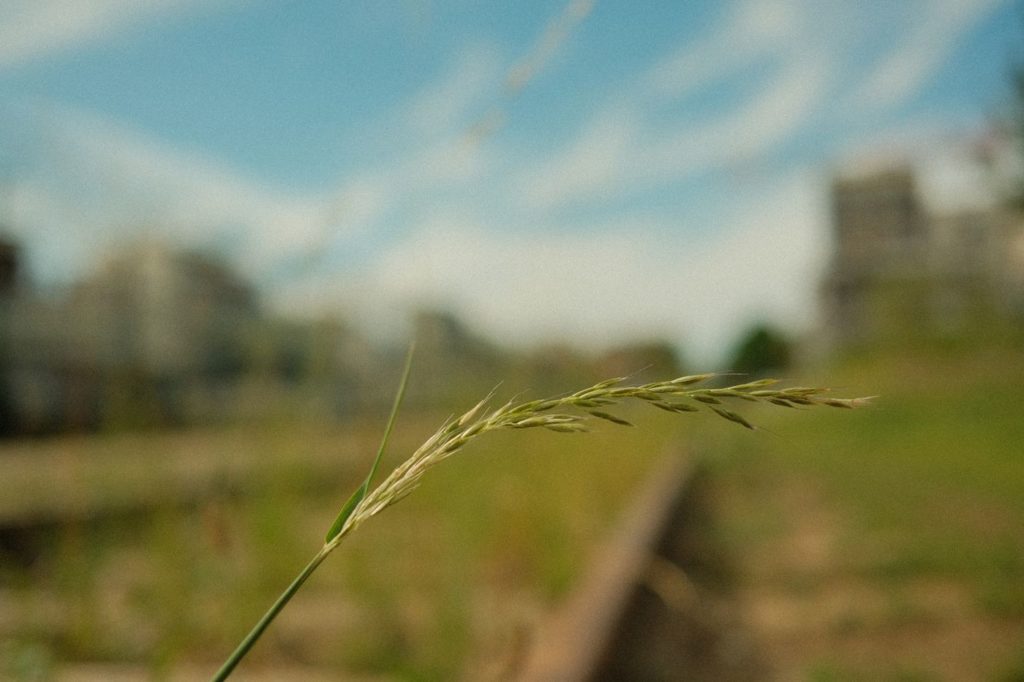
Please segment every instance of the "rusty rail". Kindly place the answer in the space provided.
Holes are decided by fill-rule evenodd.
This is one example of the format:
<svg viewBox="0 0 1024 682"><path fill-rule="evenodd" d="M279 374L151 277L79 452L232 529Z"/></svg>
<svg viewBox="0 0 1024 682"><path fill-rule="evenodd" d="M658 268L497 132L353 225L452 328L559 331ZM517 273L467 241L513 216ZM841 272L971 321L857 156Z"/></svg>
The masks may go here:
<svg viewBox="0 0 1024 682"><path fill-rule="evenodd" d="M590 570L563 604L538 631L521 678L523 682L575 682L593 678L630 603L635 586L643 580L653 554L666 531L675 504L692 478L693 466L689 458L676 454L668 457L652 471L633 504L621 519L606 542L599 548Z"/></svg>
<svg viewBox="0 0 1024 682"><path fill-rule="evenodd" d="M538 630L519 679L523 682L601 682L608 680L752 682L769 676L753 639L743 624L730 579L730 562L719 541L712 504L714 484L706 470L694 464L694 458L677 452L654 468L632 504L591 562L591 568L559 609Z"/></svg>

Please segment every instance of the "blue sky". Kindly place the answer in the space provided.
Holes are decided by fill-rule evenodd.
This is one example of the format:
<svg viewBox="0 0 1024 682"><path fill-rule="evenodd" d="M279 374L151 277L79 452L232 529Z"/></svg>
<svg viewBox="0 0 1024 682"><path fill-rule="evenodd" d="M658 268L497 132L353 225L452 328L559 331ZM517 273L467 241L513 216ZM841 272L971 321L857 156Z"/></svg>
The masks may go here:
<svg viewBox="0 0 1024 682"><path fill-rule="evenodd" d="M1024 20L1012 3L995 0L755 0L679 2L534 0L514 3L400 1L377 3L262 0L0 0L0 218L24 243L38 281L60 283L88 273L109 250L134 239L155 238L217 250L263 287L269 303L297 312L338 311L370 329L398 329L409 306L451 307L490 335L521 344L575 338L592 347L657 336L679 343L693 359L716 361L745 325L764 319L804 332L815 324L814 293L828 250L827 179L838 165L882 163L904 155L923 168L925 192L940 211L987 203L990 193L971 153L987 122L1006 103L1008 64L1022 57Z"/></svg>

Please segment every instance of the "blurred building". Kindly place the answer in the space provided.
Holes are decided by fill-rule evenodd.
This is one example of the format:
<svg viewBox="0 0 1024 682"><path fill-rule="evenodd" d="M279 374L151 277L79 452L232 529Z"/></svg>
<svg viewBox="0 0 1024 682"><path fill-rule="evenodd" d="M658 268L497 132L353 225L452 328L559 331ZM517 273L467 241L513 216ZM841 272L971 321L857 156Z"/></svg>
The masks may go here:
<svg viewBox="0 0 1024 682"><path fill-rule="evenodd" d="M247 366L247 342L260 316L254 291L224 265L204 255L150 243L131 246L113 255L97 272L63 291L44 292L25 284L18 246L0 242L0 264L2 309L0 327L3 422L6 433L47 432L94 427L111 421L161 423L180 420L185 390L200 384L209 389L212 384L237 378Z"/></svg>
<svg viewBox="0 0 1024 682"><path fill-rule="evenodd" d="M922 200L910 166L898 166L862 174L841 174L834 179L831 189L834 251L821 288L821 296L827 342L832 349L885 345L940 338L970 338L991 332L995 328L1018 324L1024 314L1024 224L1018 215L999 208L935 215Z"/></svg>
<svg viewBox="0 0 1024 682"><path fill-rule="evenodd" d="M255 287L215 256L154 241L132 243L112 253L88 276L58 291L42 291L26 281L21 251L16 241L0 238L0 436L102 428L117 429L255 418L277 413L300 414L310 418L328 418L356 410L377 407L380 398L379 354L339 319L289 320L265 314ZM458 336L441 335L433 340L438 348L450 347Z"/></svg>
<svg viewBox="0 0 1024 682"><path fill-rule="evenodd" d="M70 424L90 420L89 409L80 407L95 403L91 398L80 399L77 391L82 385L77 379L78 371L68 352L73 348L73 324L69 323L69 310L65 302L37 291L28 283L21 248L13 239L0 239L0 433L34 432L50 430L57 424Z"/></svg>
<svg viewBox="0 0 1024 682"><path fill-rule="evenodd" d="M102 429L113 430L257 419L272 416L319 420L388 407L400 378L401 350L370 343L338 317L300 319L274 316L264 311L255 288L217 257L151 240L128 244L111 253L87 276L59 290L43 291L25 280L21 251L14 241L0 239L0 436ZM593 359L575 348L547 346L519 354L478 334L454 314L436 310L420 310L411 321L417 350L407 403L413 407L455 409L471 406L501 381L535 395L556 393L617 373L641 380L645 368L659 377L678 373L678 359L672 345L656 341L620 347Z"/></svg>
<svg viewBox="0 0 1024 682"><path fill-rule="evenodd" d="M111 256L95 274L76 285L70 294L80 353L104 369L128 369L155 377L171 377L187 375L222 376L236 375L246 367L246 348L260 315L255 290L221 262L205 254L173 248L157 242L144 242L127 248Z"/></svg>

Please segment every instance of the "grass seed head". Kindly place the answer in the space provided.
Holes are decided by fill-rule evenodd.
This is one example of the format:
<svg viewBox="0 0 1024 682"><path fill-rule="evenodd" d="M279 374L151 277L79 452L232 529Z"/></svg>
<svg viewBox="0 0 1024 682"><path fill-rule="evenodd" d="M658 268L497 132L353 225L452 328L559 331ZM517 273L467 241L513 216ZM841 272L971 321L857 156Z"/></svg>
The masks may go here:
<svg viewBox="0 0 1024 682"><path fill-rule="evenodd" d="M742 416L737 413L724 409L712 406L709 408L720 416L727 420L741 425L748 429L754 430L754 426Z"/></svg>
<svg viewBox="0 0 1024 682"><path fill-rule="evenodd" d="M624 378L609 379L570 395L515 404L513 400L485 415L485 408L493 392L460 417L446 419L438 430L387 476L384 481L371 490L370 484L382 456L409 377L412 355L411 347L398 393L376 458L365 481L345 504L326 536L323 547L226 662L215 679L224 679L247 652L269 623L325 557L338 546L343 538L367 520L408 495L418 486L426 471L461 449L476 437L490 431L507 428L527 428L538 427L561 433L579 433L587 430L584 416L549 411L556 408L582 410L590 416L619 425L633 426L628 420L593 408L637 399L660 409L678 413L699 411L698 407L681 402L669 402L666 398L681 400L688 398L703 404L720 417L749 429L755 428L743 415L717 406L722 403L715 396L735 397L746 400L761 401L784 407L822 405L847 409L867 405L869 398L821 398L826 389L802 387L778 390L768 388L775 380L764 379L719 389L688 389L717 375L709 373L631 387L622 385Z"/></svg>
<svg viewBox="0 0 1024 682"><path fill-rule="evenodd" d="M822 398L827 389L810 387L774 389L775 380L763 379L721 388L694 387L718 375L707 373L636 386L624 386L625 377L609 379L567 395L517 403L509 402L489 413L485 412L486 405L494 395L489 395L460 417L448 419L408 460L397 467L387 479L371 492L355 512L349 525L353 527L405 496L416 486L426 470L460 450L476 437L490 431L505 429L541 428L560 433L580 433L588 431L586 419L592 417L618 425L633 426L631 422L600 408L634 400L674 413L700 412L700 407L684 400L695 401L724 419L749 429L755 428L745 416L723 407L721 397L767 403L784 407L823 405L847 409L867 405L869 398ZM577 409L584 414L570 414Z"/></svg>
<svg viewBox="0 0 1024 682"><path fill-rule="evenodd" d="M634 426L631 422L611 414L600 411L592 410L587 412L593 416L613 423L625 426Z"/></svg>
<svg viewBox="0 0 1024 682"><path fill-rule="evenodd" d="M680 386L687 386L698 383L704 382L716 376L714 373L706 373L704 374L692 375L681 377L671 380L671 383Z"/></svg>

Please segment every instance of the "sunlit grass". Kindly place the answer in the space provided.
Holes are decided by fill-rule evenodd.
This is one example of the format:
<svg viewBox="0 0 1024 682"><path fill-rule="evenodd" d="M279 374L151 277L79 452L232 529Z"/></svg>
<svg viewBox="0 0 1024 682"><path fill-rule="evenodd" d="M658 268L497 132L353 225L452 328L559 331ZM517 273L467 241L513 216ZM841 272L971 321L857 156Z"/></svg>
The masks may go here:
<svg viewBox="0 0 1024 682"><path fill-rule="evenodd" d="M370 462L380 419L317 430L300 421L246 434L232 429L187 434L61 439L29 445L29 457L52 458L56 479L125 496L172 470L177 452L224 463L224 486L195 505L171 506L45 531L40 557L29 573L5 565L1 669L6 675L19 660L35 672L73 660L124 663L157 673L195 664L210 669L300 568L299 561L320 542L338 507ZM416 494L354 536L295 600L251 657L255 666L289 665L396 674L404 670L441 678L457 675L481 647L498 652L517 645L522 633L571 582L651 461L678 443L679 420L649 409L638 417L644 429L622 429L610 424L582 438L524 432L489 435L485 444L433 471ZM393 436L393 453L410 452L440 422L442 414L406 414ZM259 466L237 464L251 456ZM39 495L28 478L25 491Z"/></svg>
<svg viewBox="0 0 1024 682"><path fill-rule="evenodd" d="M352 537L337 557L337 569L353 581L347 590L339 584L342 597L354 590L373 599L371 611L387 615L379 630L355 633L354 651L361 651L363 665L384 670L415 670L427 677L447 678L472 661L466 658L485 650L505 655L582 570L588 555L632 493L650 463L677 442L677 429L659 415L652 415L652 428L628 431L609 425L588 438L561 438L541 433L494 434L485 444L437 469L413 496Z"/></svg>
<svg viewBox="0 0 1024 682"><path fill-rule="evenodd" d="M790 609L806 606L826 613L826 605L839 603L831 630L792 625L808 641L828 642L827 666L808 661L804 673L816 678L832 667L851 673L846 679L871 679L917 669L943 680L967 673L985 676L1009 665L1024 640L1024 476L1024 421L1019 414L1024 398L1024 357L1013 351L964 352L960 350L894 354L855 361L827 370L830 380L852 392L868 387L882 395L875 407L848 421L826 413L811 422L769 412L756 418L776 435L756 443L730 431L705 435L726 493L723 504L725 531L735 554L745 558L751 588L790 595ZM907 632L919 632L916 642L947 635L957 645L941 648L964 652L957 661L920 655ZM840 624L859 624L843 636ZM864 664L865 651L873 651L874 663ZM983 648L969 643L981 639Z"/></svg>

